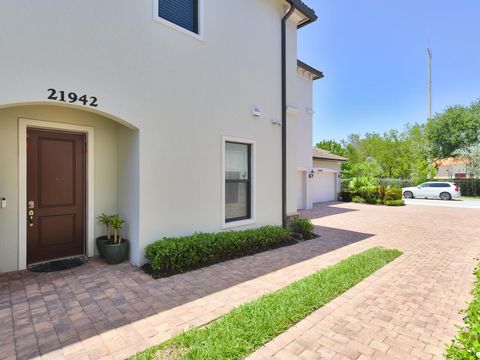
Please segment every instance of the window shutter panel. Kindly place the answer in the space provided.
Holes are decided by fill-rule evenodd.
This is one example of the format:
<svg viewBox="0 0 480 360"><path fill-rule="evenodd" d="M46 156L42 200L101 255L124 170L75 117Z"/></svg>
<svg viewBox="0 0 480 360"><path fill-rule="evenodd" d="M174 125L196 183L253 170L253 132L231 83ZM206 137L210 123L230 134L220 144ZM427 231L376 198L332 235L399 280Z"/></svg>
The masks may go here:
<svg viewBox="0 0 480 360"><path fill-rule="evenodd" d="M188 30L198 34L198 0L159 0L159 7L158 5L159 12L158 16Z"/></svg>

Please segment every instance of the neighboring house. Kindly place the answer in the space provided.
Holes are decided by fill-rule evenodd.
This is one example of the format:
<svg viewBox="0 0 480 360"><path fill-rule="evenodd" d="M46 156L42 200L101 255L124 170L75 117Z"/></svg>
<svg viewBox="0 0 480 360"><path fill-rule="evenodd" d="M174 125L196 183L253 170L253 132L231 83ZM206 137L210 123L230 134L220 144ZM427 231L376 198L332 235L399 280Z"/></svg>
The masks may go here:
<svg viewBox="0 0 480 360"><path fill-rule="evenodd" d="M468 171L467 166L465 160L459 157L451 157L447 158L436 160L433 164L437 170L435 177L437 179L463 179L468 177Z"/></svg>
<svg viewBox="0 0 480 360"><path fill-rule="evenodd" d="M25 269L29 263L82 254L95 255L94 238L105 233L95 218L102 213L119 213L127 222L121 234L130 240L130 262L139 265L144 262L145 245L165 236L190 234L196 231L238 230L270 224L282 224L297 208L297 181L300 171L306 183L311 166L312 81L323 76L320 72L297 60L297 29L316 20L315 12L298 0L252 0L232 1L210 0L175 0L31 1L3 0L0 6L0 44L2 51L0 74L0 198L5 198L0 209L0 272Z"/></svg>
<svg viewBox="0 0 480 360"><path fill-rule="evenodd" d="M310 154L307 167L305 170L305 176L299 175L297 183L297 209L310 209L316 203L332 201L337 200L338 194L341 190L341 164L349 160L348 159L334 154L328 151L314 147L313 149L309 147Z"/></svg>
<svg viewBox="0 0 480 360"><path fill-rule="evenodd" d="M317 148L313 148L312 151L314 175L312 179L312 189L313 187L312 200L313 203L336 200L341 189L341 164L347 162L347 158L339 156L325 150Z"/></svg>

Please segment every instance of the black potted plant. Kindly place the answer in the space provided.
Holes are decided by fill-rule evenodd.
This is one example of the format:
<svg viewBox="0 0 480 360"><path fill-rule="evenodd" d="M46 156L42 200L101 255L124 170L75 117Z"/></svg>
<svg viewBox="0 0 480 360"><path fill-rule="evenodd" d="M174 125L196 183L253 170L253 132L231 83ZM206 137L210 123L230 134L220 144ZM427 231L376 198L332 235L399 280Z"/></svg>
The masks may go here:
<svg viewBox="0 0 480 360"><path fill-rule="evenodd" d="M120 218L118 214L114 214L110 219L110 225L114 232L113 240L109 242L104 243L104 248L105 258L108 264L116 264L120 263L124 261L128 258L128 249L129 245L127 239L122 239L118 232L122 228L125 221Z"/></svg>
<svg viewBox="0 0 480 360"><path fill-rule="evenodd" d="M105 257L104 250L104 245L105 243L110 241L111 239L111 226L110 222L112 217L104 213L103 213L97 218L99 223L103 224L106 228L106 235L101 236L96 238L96 244L98 251L100 257L103 258Z"/></svg>

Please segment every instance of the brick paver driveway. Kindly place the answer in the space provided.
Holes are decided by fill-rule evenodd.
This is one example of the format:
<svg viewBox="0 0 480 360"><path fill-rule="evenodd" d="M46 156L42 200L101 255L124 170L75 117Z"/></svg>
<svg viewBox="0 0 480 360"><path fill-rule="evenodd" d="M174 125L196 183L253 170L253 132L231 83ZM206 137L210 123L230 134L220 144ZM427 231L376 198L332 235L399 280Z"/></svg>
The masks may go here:
<svg viewBox="0 0 480 360"><path fill-rule="evenodd" d="M0 275L0 359L26 359L40 356L47 359L123 359L152 345L160 343L187 328L204 324L226 313L236 306L278 289L351 255L378 245L402 249L404 255L270 343L255 354L255 358L366 358L396 357L404 359L440 357L444 344L455 332L453 324L461 320L456 311L463 307L472 284L473 257L479 253L480 241L478 234L480 210L416 206L393 208L347 204L326 204L304 214L314 220L321 238L296 245L212 266L208 268L155 281L131 265L107 266L95 260L77 269L50 274L14 273Z"/></svg>
<svg viewBox="0 0 480 360"><path fill-rule="evenodd" d="M480 209L468 209L441 207L413 206L395 208L350 204L331 204L316 207L302 214L313 220L319 232L330 237L340 239L352 232L370 232L376 235L335 252L356 252L360 249L379 245L402 250L404 255L334 301L310 316L257 352L252 358L300 359L441 359L446 345L456 333L455 325L462 322L457 310L465 308L474 279L472 273L475 263L474 258L480 254Z"/></svg>
<svg viewBox="0 0 480 360"><path fill-rule="evenodd" d="M87 265L68 271L46 274L23 272L0 274L0 359L29 359L40 355L45 358L92 359L122 359L155 344L159 343L188 327L204 324L231 310L234 306L251 300L266 292L275 290L303 276L304 272L289 271L292 267L299 266L308 260L366 238L370 234L351 234L351 236L337 239L321 239L222 263L203 269L163 279L154 280L132 265L124 264L109 266L98 260L91 260Z"/></svg>

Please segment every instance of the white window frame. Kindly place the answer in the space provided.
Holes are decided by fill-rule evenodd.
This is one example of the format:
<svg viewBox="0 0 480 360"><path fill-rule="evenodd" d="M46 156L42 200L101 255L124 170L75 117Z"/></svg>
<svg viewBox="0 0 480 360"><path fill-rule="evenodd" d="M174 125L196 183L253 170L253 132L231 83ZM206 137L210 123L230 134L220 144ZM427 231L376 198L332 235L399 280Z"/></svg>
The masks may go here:
<svg viewBox="0 0 480 360"><path fill-rule="evenodd" d="M200 41L204 41L204 0L198 0L198 34L182 27L161 17L158 15L159 11L159 0L153 0L153 19L157 22L177 31L192 37Z"/></svg>
<svg viewBox="0 0 480 360"><path fill-rule="evenodd" d="M222 187L221 185L222 193L222 229L227 229L249 225L256 224L256 140L250 139L227 136L222 136L222 162L221 171ZM250 204L251 208L250 210L251 218L237 221L226 222L225 215L226 215L225 208L225 189L226 191L225 182L225 168L226 152L225 150L227 142L246 144L251 146L251 175L250 173L251 179Z"/></svg>

